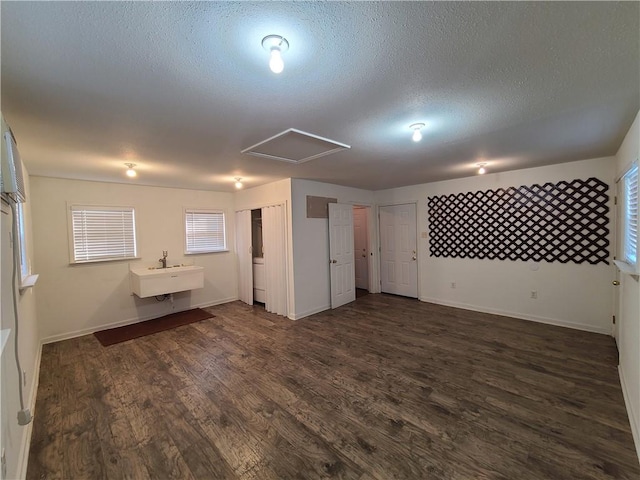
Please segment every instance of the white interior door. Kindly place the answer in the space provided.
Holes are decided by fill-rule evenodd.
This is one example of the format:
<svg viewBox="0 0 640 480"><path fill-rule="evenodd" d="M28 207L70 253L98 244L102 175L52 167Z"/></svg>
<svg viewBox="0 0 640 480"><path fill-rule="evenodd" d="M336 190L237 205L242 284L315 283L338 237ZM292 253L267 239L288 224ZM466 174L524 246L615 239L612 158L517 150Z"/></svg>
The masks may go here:
<svg viewBox="0 0 640 480"><path fill-rule="evenodd" d="M418 279L417 270L417 227L416 204L404 204L402 205L386 206L380 207L381 273L381 288L383 292L417 298L418 289L417 284Z"/></svg>
<svg viewBox="0 0 640 480"><path fill-rule="evenodd" d="M369 290L369 278L368 267L369 261L368 232L367 215L368 217L368 209L363 207L354 207L353 212L354 236L355 273L355 282L356 288Z"/></svg>
<svg viewBox="0 0 640 480"><path fill-rule="evenodd" d="M354 243L353 207L348 205L329 203L329 253L331 288L331 307L336 308L355 300Z"/></svg>
<svg viewBox="0 0 640 480"><path fill-rule="evenodd" d="M251 247L252 243L251 222L251 210L245 210L236 212L236 246L238 257L238 265L239 297L241 301L253 306L253 275L252 254Z"/></svg>

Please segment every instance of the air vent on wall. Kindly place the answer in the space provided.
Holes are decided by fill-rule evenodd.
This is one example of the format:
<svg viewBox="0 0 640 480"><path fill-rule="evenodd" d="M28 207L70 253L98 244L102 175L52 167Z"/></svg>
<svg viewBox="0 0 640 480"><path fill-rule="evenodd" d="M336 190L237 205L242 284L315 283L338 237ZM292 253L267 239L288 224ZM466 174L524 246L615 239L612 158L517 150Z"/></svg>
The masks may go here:
<svg viewBox="0 0 640 480"><path fill-rule="evenodd" d="M352 148L348 145L292 128L291 128L280 133L243 150L240 152L252 155L293 163L302 163L347 149Z"/></svg>

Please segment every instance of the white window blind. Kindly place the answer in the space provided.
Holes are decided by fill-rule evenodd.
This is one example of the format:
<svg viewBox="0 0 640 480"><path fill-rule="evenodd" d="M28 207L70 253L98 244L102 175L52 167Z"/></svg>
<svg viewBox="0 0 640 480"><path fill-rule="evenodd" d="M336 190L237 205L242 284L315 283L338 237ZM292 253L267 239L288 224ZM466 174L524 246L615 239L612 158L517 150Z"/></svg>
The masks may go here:
<svg viewBox="0 0 640 480"><path fill-rule="evenodd" d="M189 254L206 253L226 250L225 221L224 213L220 211L208 210L185 209L185 253Z"/></svg>
<svg viewBox="0 0 640 480"><path fill-rule="evenodd" d="M638 219L638 165L635 163L623 177L624 194L623 241L623 247L624 261L633 266L637 265L637 249Z"/></svg>
<svg viewBox="0 0 640 480"><path fill-rule="evenodd" d="M73 248L72 255L72 261L76 263L123 259L136 257L135 212L132 207L88 206L70 206L72 227L71 242Z"/></svg>

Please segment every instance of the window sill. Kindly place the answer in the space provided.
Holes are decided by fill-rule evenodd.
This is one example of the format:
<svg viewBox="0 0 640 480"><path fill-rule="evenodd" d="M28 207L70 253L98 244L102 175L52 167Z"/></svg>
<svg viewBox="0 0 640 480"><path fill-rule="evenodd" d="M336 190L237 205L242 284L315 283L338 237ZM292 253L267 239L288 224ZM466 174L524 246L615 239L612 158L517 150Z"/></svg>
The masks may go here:
<svg viewBox="0 0 640 480"><path fill-rule="evenodd" d="M110 262L125 261L138 260L142 258L137 256L136 257L114 258L102 259L82 261L72 261L68 264L72 266L79 265L89 265Z"/></svg>
<svg viewBox="0 0 640 480"><path fill-rule="evenodd" d="M640 275L638 268L620 260L614 260L614 262L618 269L622 272L631 275L636 276Z"/></svg>
<svg viewBox="0 0 640 480"><path fill-rule="evenodd" d="M0 353L2 353L9 338L11 331L10 327L6 329L4 329L0 330L0 342L1 344Z"/></svg>
<svg viewBox="0 0 640 480"><path fill-rule="evenodd" d="M227 253L231 250L225 249L221 250L208 251L196 252L184 252L185 255L197 255L206 254L223 253Z"/></svg>
<svg viewBox="0 0 640 480"><path fill-rule="evenodd" d="M29 288L33 287L36 283L40 275L36 274L26 276L23 280L19 288L21 292L26 289Z"/></svg>

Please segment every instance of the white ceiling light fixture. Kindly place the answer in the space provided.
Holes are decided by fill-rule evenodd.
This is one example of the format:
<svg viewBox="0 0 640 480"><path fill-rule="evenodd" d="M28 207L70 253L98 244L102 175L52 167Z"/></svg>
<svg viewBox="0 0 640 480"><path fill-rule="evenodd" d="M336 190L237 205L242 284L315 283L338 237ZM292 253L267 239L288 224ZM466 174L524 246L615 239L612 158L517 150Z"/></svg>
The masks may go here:
<svg viewBox="0 0 640 480"><path fill-rule="evenodd" d="M127 176L132 178L137 176L137 172L133 168L137 165L134 163L125 163L125 167L126 165L128 168L126 172L126 174Z"/></svg>
<svg viewBox="0 0 640 480"><path fill-rule="evenodd" d="M243 183L241 182L242 178L243 177L235 177L235 187L236 189L240 189L243 187Z"/></svg>
<svg viewBox="0 0 640 480"><path fill-rule="evenodd" d="M422 135L421 130L425 125L424 123L415 123L409 126L410 129L414 130L412 137L413 142L418 142L422 139Z"/></svg>
<svg viewBox="0 0 640 480"><path fill-rule="evenodd" d="M264 49L270 52L270 57L269 66L272 72L278 74L282 72L284 68L284 63L281 54L289 49L289 43L285 38L279 35L268 35L262 39L262 45Z"/></svg>
<svg viewBox="0 0 640 480"><path fill-rule="evenodd" d="M486 168L487 163L478 163L477 166L479 167L478 172L478 174L482 175L486 173Z"/></svg>

